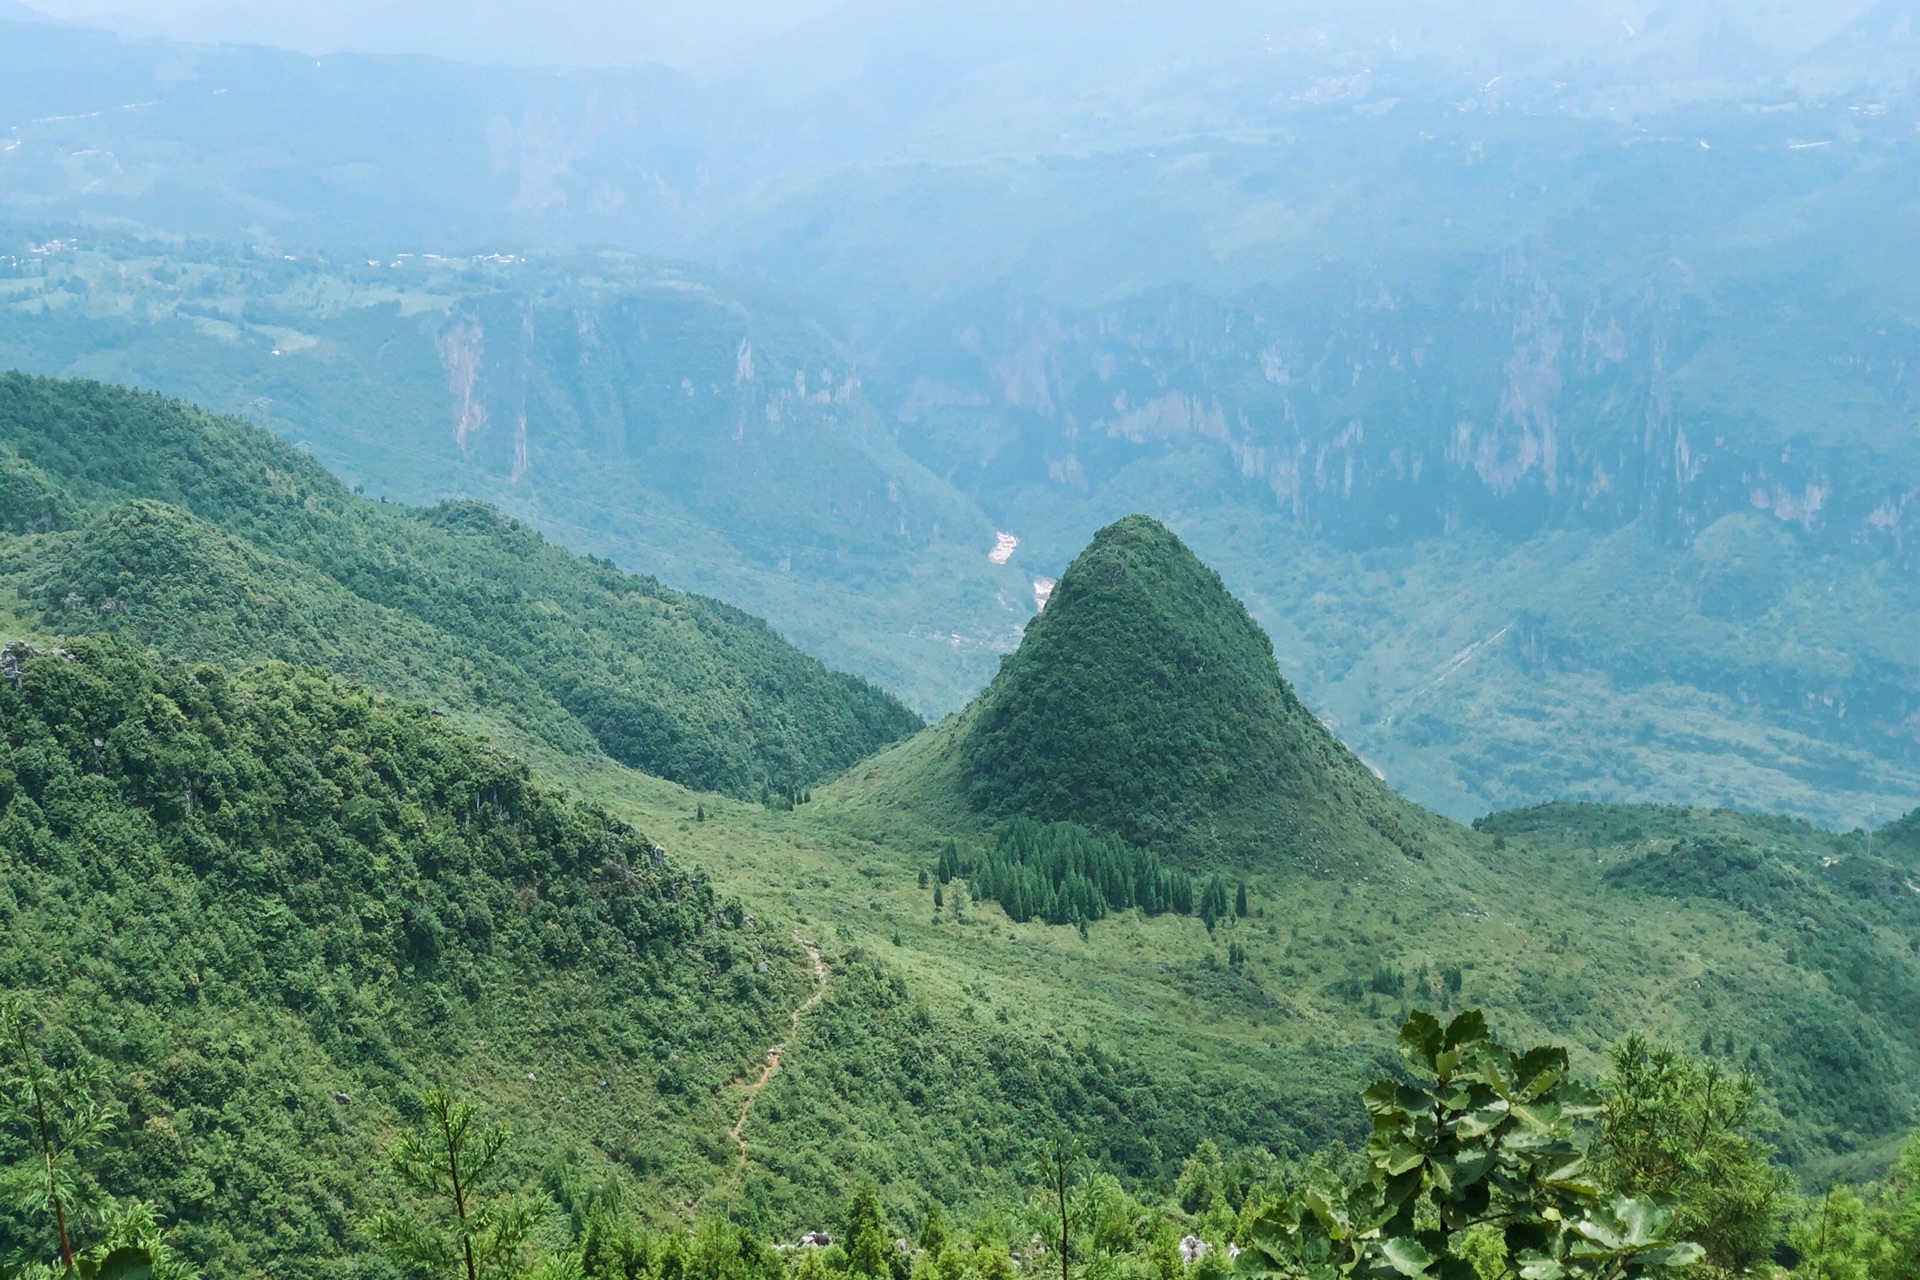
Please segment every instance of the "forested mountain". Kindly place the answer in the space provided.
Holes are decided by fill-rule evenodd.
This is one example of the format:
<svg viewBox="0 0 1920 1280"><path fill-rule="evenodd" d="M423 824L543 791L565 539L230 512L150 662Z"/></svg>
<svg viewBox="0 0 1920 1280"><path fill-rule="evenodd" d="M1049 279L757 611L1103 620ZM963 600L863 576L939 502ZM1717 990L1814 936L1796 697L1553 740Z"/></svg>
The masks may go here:
<svg viewBox="0 0 1920 1280"><path fill-rule="evenodd" d="M1179 852L1191 859L1323 858L1373 852L1378 844L1417 858L1421 853L1395 817L1396 798L1302 706L1275 664L1270 641L1221 581L1160 523L1136 514L1106 527L1068 567L1019 647L969 713L959 752L963 784L969 801L983 813L1074 821L1109 831L1136 845Z"/></svg>
<svg viewBox="0 0 1920 1280"><path fill-rule="evenodd" d="M610 1215L671 1242L684 1212L786 1236L831 1223L864 1178L894 1221L925 1222L932 1202L981 1221L1020 1190L1033 1137L1065 1124L1126 1196L1173 1198L1154 1227L1235 1236L1235 1215L1364 1130L1352 1092L1392 1067L1395 1029L1413 1010L1486 1008L1505 1035L1567 1042L1580 1072L1603 1072L1609 1046L1636 1032L1684 1045L1760 1090L1751 1120L1794 1170L1876 1173L1915 1117L1920 966L1910 817L1868 834L1710 810L1555 806L1459 826L1400 800L1298 704L1249 614L1170 531L1143 516L1119 521L1079 556L979 704L882 751L829 784L726 797L623 767L537 661L503 670L508 638L539 640L543 599L684 670L676 683L619 666L599 679L731 696L730 654L811 672L798 697L880 697L834 680L731 612L566 556L492 511L463 505L422 512L354 497L299 452L252 428L149 395L13 377L0 418L0 556L15 622L39 638L0 659L0 712L8 738L0 844L5 986L34 1001L54 1060L98 1063L125 1118L87 1172L121 1206L150 1200L181 1258L240 1273L388 1275L375 1211L411 1201L378 1158L419 1115L418 1086L451 1082L522 1134L501 1176L533 1198L553 1250L609 1248ZM1211 1141L1244 1169L1212 1218L1186 1190ZM576 799L447 722L454 717L522 750L587 800ZM630 1244L651 1262L592 1274L656 1277L679 1244ZM31 1205L0 1221L6 1239L39 1240ZM623 608L677 624L649 640ZM365 689L369 684L435 700L449 715Z"/></svg>
<svg viewBox="0 0 1920 1280"><path fill-rule="evenodd" d="M1916 1280L1920 1260L1920 341L1920 11L1915 0L1618 0L1549 9L1527 0L732 0L639 13L613 0L454 0L240 8L179 0L0 0L0 1280L1339 1280ZM666 67L622 39L654 22L712 36L708 63ZM237 22L279 40L294 46L179 43Z"/></svg>
<svg viewBox="0 0 1920 1280"><path fill-rule="evenodd" d="M5 585L41 631L124 634L179 658L242 661L266 656L328 666L356 680L490 714L563 752L602 751L627 764L698 788L744 794L799 786L829 775L917 727L917 718L889 696L795 651L757 618L565 552L519 522L474 502L412 510L355 496L303 453L242 421L213 417L173 401L82 382L53 382L12 375L0 379L0 468L7 476L6 517L19 534L5 549Z"/></svg>

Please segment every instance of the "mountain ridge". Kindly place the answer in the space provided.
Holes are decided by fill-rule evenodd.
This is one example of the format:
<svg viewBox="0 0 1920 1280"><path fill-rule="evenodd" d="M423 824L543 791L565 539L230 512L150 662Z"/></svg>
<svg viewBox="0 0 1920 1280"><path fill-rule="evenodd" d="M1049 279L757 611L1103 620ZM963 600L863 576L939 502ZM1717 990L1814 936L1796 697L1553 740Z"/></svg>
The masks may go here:
<svg viewBox="0 0 1920 1280"><path fill-rule="evenodd" d="M363 679L385 672L393 688L483 708L498 690L507 719L567 750L596 749L661 776L735 794L799 786L831 775L921 723L904 705L860 679L828 671L745 612L571 554L508 516L473 501L417 510L355 496L306 455L247 422L214 417L155 395L0 374L0 444L12 449L11 490L31 513L53 496L74 512L11 550L8 581L47 630L124 632L186 656L202 650L233 660L262 656L341 663ZM310 605L368 629L329 632L312 624Z"/></svg>
<svg viewBox="0 0 1920 1280"><path fill-rule="evenodd" d="M1880 272L1862 304L1889 323L1804 344L1784 317L1745 337L1697 329L1699 307L1660 290L1644 297L1559 257L1448 261L1419 289L1393 290L1377 264L1327 264L1301 289L1150 290L1091 306L1035 302L1006 287L962 295L868 352L839 337L834 317L765 287L624 255L555 253L518 261L335 258L125 236L20 230L12 272L0 257L0 363L150 385L257 421L374 493L427 506L452 495L485 499L557 540L676 585L748 606L813 655L899 692L924 716L959 708L984 686L1032 613L1036 580L1057 575L1098 527L1132 510L1160 517L1221 572L1271 636L1304 700L1400 789L1457 819L1558 797L1782 808L1840 827L1911 806L1920 791L1912 724L1920 667L1893 639L1920 616L1910 577L1882 551L1899 535L1900 475L1913 451L1872 427L1912 398L1897 377L1901 273ZM1671 435L1647 443L1607 406L1662 406L1663 423L1685 426L1691 481L1673 490ZM1712 315L1761 288L1714 248ZM1522 422L1501 409L1537 377L1553 396ZM1864 381L1842 404L1830 394L1856 346ZM1560 457L1556 495L1544 490L1545 413ZM1010 561L989 561L997 530L1019 540ZM1480 423L1464 455L1450 441L1459 421ZM1835 356L1803 377L1794 370L1815 349ZM1766 474L1764 510L1742 480ZM1694 163L1662 152L1661 173Z"/></svg>

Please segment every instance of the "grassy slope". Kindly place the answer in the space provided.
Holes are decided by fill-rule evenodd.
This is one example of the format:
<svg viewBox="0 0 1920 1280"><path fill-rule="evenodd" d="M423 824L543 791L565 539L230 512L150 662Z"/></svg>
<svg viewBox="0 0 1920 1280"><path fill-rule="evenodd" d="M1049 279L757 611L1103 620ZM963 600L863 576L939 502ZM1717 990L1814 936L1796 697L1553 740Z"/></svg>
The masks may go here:
<svg viewBox="0 0 1920 1280"><path fill-rule="evenodd" d="M1149 1141L1132 1147L1099 1125L1099 1098L1080 1097L1084 1125L1133 1176L1169 1178L1177 1166L1178 1135L1201 1133L1282 1151L1310 1146L1353 1120L1345 1099L1381 1066L1399 1015L1412 1003L1435 1004L1443 966L1460 965L1464 988L1449 1003L1485 1005L1506 1035L1570 1041L1583 1068L1596 1071L1605 1044L1635 1030L1694 1046L1710 1033L1715 1052L1756 1069L1788 1106L1775 1134L1802 1169L1825 1168L1846 1153L1871 1149L1913 1121L1913 1028L1861 1011L1847 979L1810 953L1790 963L1778 929L1712 896L1664 897L1623 885L1610 871L1686 835L1738 835L1803 868L1830 857L1865 861L1864 840L1722 811L1567 806L1531 816L1503 838L1430 819L1427 860L1320 873L1278 866L1251 877L1254 917L1224 925L1212 940L1193 918L1124 916L1093 925L1084 942L1072 928L1013 924L993 905L936 913L915 878L945 839L985 840L947 772L963 725L956 716L872 760L789 814L700 796L605 765L549 758L544 764L616 810L651 823L676 850L768 915L825 939L838 965L854 950L884 961L935 1029L949 1094L913 1101L911 1079L884 1088L848 1071L848 1050L804 1036L756 1112L758 1166L742 1194L750 1209L783 1226L804 1222L861 1167L879 1169L902 1204L928 1190L968 1193L969 1161L992 1169L996 1133L969 1126L969 1117L1031 1118L1005 1101L1005 1075L957 1072L997 1036L1015 1034L1042 1056L1101 1047L1155 1083L1136 1120ZM1920 970L1897 927L1860 912L1844 917L1871 934L1879 957L1910 987ZM904 1056L926 1037L869 1010L870 1057ZM1830 1037L1858 1050L1873 1069L1856 1073L1823 1060ZM847 1128L825 1140L809 1126L820 1113L841 1117ZM1242 976L1224 963L1234 940L1251 954ZM970 1147L949 1162L926 1134ZM1423 1000L1412 986L1422 964L1431 984Z"/></svg>

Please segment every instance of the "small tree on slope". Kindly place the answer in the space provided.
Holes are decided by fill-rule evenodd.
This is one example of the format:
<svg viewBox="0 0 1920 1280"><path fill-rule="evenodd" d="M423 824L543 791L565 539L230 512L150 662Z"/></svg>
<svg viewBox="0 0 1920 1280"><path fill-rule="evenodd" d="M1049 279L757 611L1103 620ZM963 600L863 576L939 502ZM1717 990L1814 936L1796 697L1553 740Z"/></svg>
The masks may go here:
<svg viewBox="0 0 1920 1280"><path fill-rule="evenodd" d="M1569 1078L1566 1052L1549 1046L1518 1054L1492 1041L1481 1013L1472 1009L1443 1027L1429 1013L1415 1012L1401 1028L1400 1046L1414 1082L1378 1081L1362 1095L1374 1120L1363 1179L1350 1187L1326 1172L1257 1216L1234 1268L1240 1276L1327 1280L1350 1276L1432 1277L1436 1280L1474 1280L1468 1235L1498 1228L1521 1280L1615 1280L1684 1268L1702 1257L1699 1246L1672 1238L1672 1211L1651 1199L1604 1198L1576 1139L1575 1121L1598 1114L1598 1101Z"/></svg>

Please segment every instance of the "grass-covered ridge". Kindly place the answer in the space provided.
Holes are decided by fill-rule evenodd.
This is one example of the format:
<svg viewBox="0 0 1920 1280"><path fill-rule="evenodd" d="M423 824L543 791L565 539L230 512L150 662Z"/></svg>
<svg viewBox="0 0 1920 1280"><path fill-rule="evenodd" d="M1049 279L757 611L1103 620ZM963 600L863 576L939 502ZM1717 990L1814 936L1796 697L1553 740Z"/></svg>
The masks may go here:
<svg viewBox="0 0 1920 1280"><path fill-rule="evenodd" d="M972 709L959 754L966 796L978 811L997 816L1020 814L1042 821L1066 819L1111 832L1132 843L1198 857L1212 855L1323 860L1338 841L1363 846L1384 842L1417 854L1417 847L1396 816L1397 801L1303 706L1279 671L1270 640L1219 579L1160 523L1136 514L1105 527L1067 569L1019 647Z"/></svg>
<svg viewBox="0 0 1920 1280"><path fill-rule="evenodd" d="M796 651L762 622L730 607L574 556L489 507L465 502L418 510L360 499L299 451L241 420L210 416L173 401L95 384L2 376L0 389L0 519L26 537L10 544L0 573L43 631L123 633L182 657L309 661L410 694L483 710L565 751L596 750L665 778L738 794L817 781L917 727L919 719L889 696Z"/></svg>

